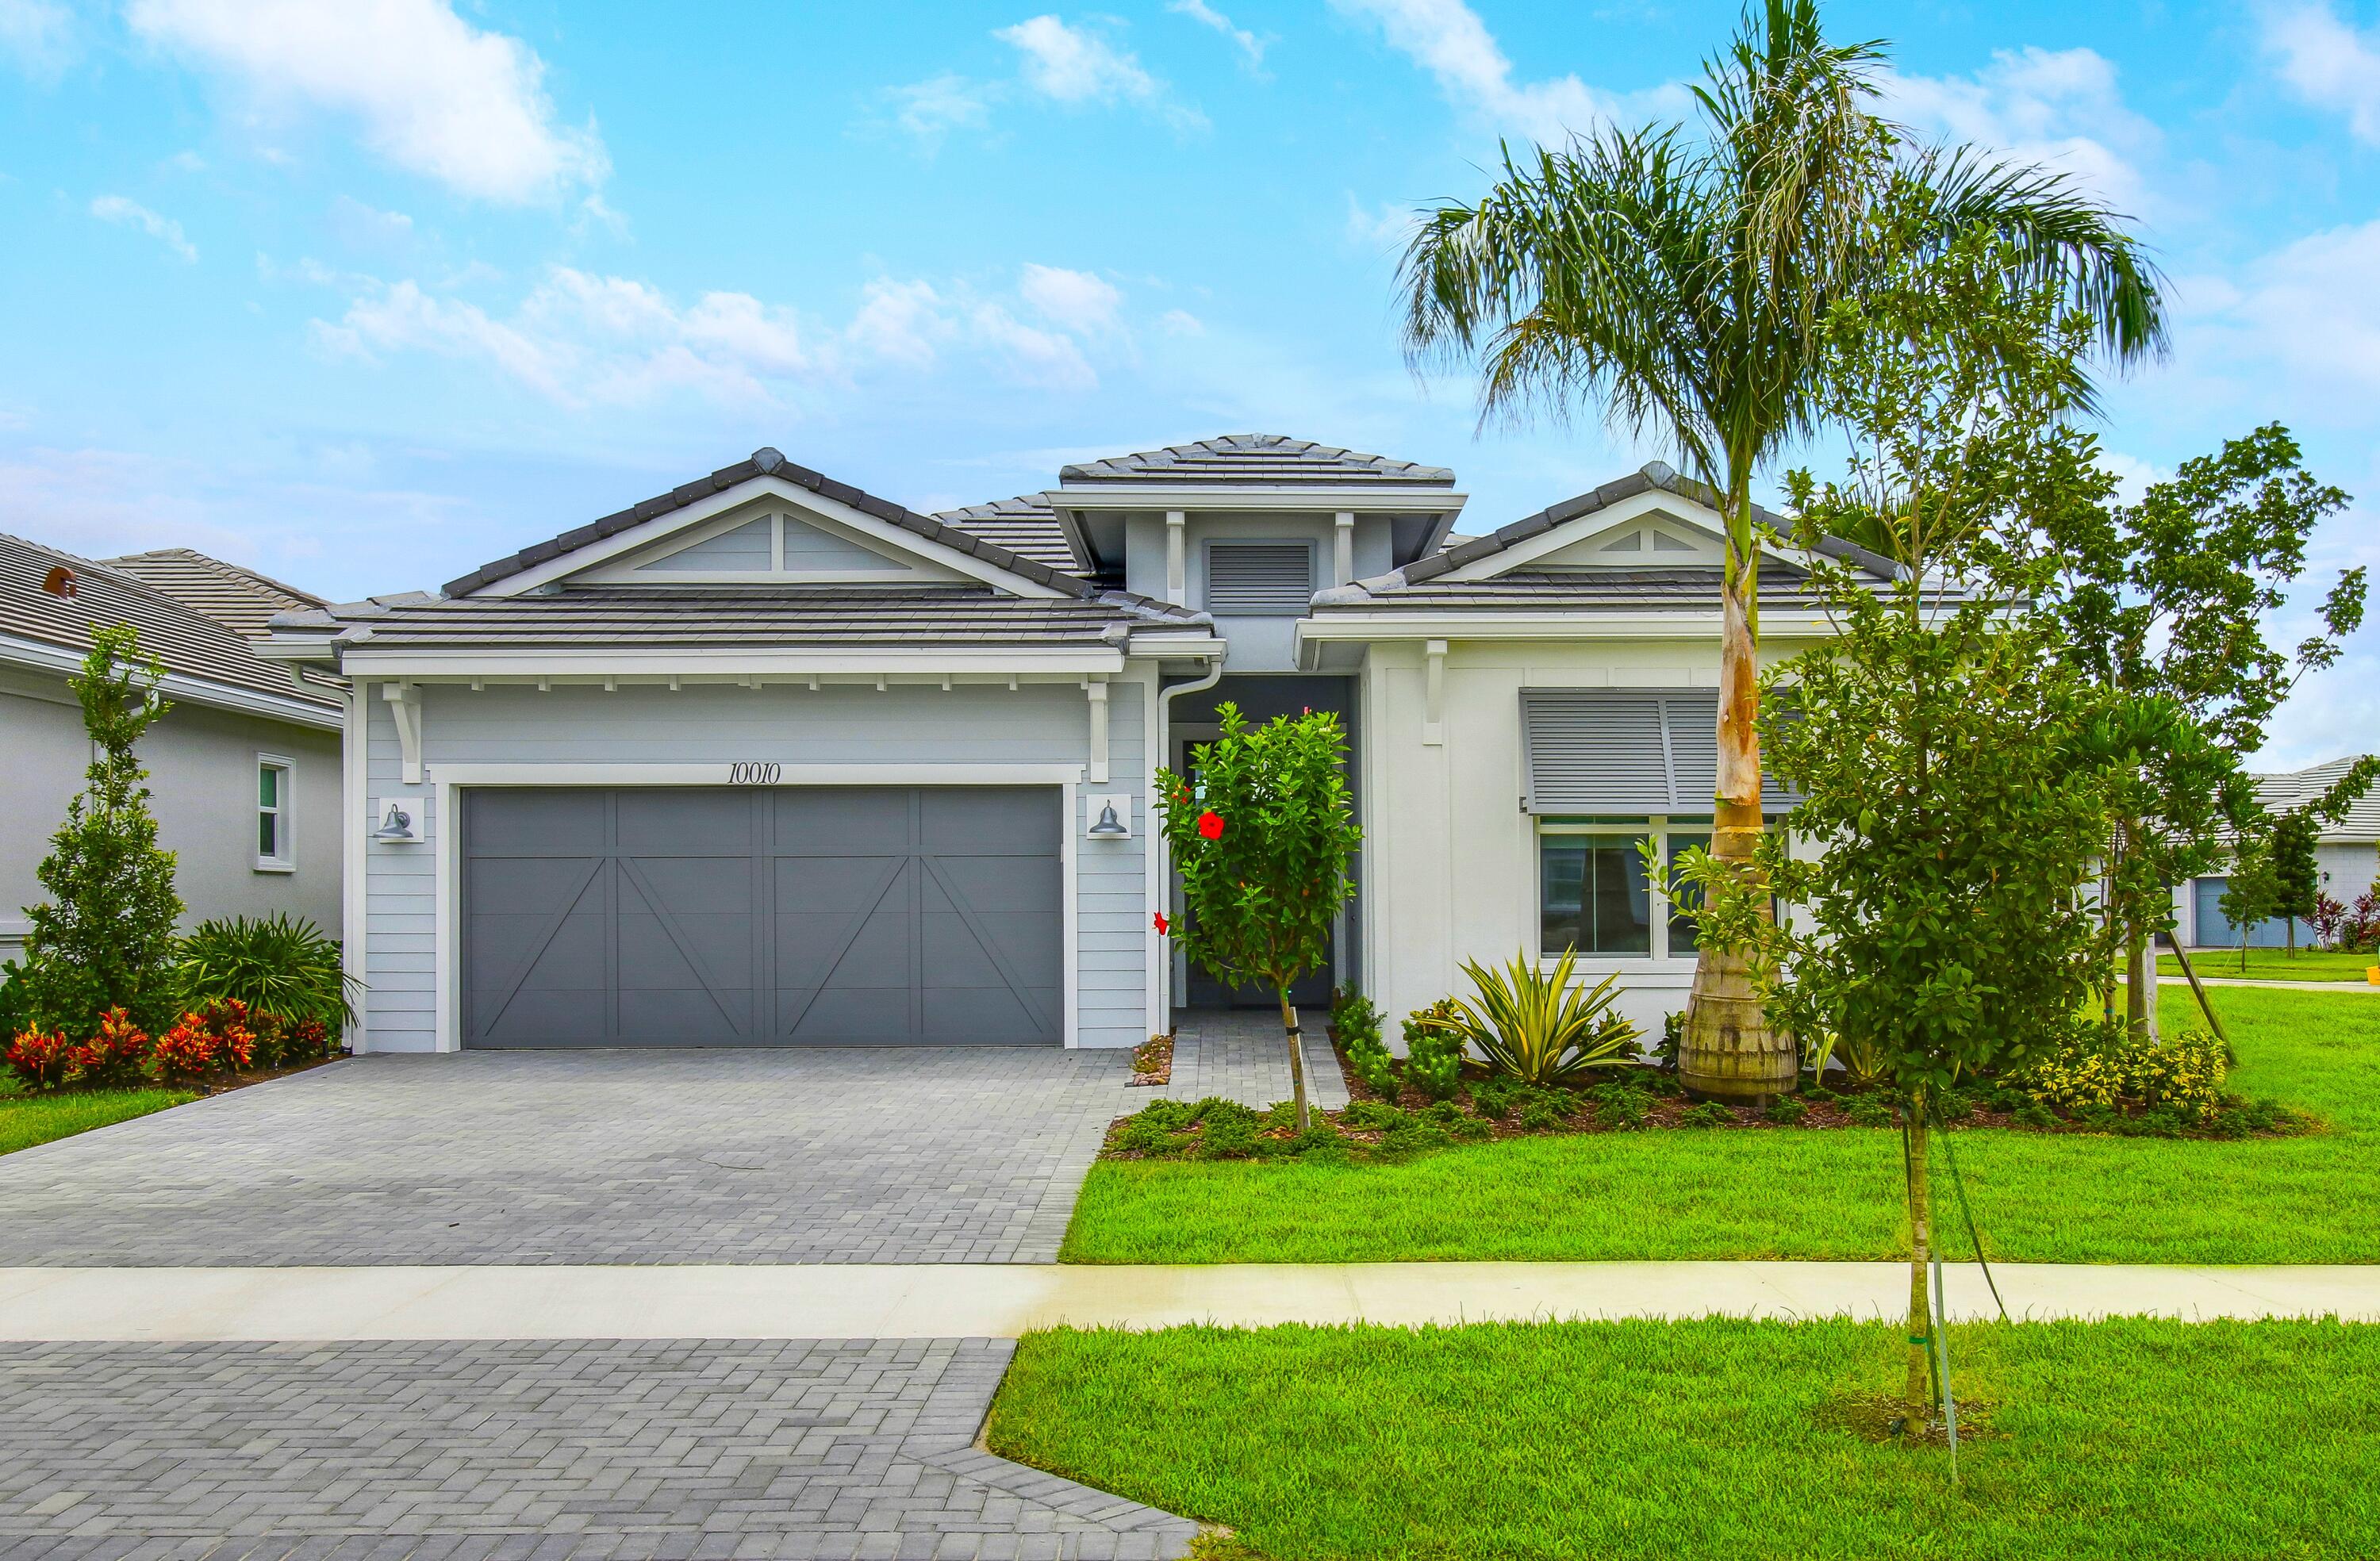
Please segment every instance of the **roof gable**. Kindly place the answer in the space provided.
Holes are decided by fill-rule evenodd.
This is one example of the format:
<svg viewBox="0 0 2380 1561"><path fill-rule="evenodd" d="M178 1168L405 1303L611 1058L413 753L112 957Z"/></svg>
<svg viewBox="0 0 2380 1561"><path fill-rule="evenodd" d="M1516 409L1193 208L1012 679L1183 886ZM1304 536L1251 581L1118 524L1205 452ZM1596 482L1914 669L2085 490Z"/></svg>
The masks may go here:
<svg viewBox="0 0 2380 1561"><path fill-rule="evenodd" d="M562 577L570 589L594 586L641 587L677 585L759 587L963 584L998 585L928 559L905 531L891 543L772 492L662 534L658 539Z"/></svg>
<svg viewBox="0 0 2380 1561"><path fill-rule="evenodd" d="M1266 485L1309 483L1344 486L1374 483L1452 488L1453 471L1273 434L1238 434L1066 466L1060 472L1064 484L1135 481Z"/></svg>

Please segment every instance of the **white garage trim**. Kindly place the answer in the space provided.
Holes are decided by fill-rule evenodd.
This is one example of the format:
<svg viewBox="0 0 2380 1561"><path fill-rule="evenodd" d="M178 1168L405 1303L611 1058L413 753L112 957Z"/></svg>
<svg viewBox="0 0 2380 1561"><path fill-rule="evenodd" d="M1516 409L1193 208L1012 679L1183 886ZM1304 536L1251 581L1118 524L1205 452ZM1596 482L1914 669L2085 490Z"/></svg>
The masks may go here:
<svg viewBox="0 0 2380 1561"><path fill-rule="evenodd" d="M461 817L458 792L466 788L659 786L676 788L731 784L728 764L448 763L431 766L435 827L436 1049L443 1054L461 1050ZM1061 832L1062 1046L1069 1050L1078 1047L1077 845L1080 827L1078 795L1086 767L1069 764L780 764L773 781L776 786L1051 786L1059 792Z"/></svg>

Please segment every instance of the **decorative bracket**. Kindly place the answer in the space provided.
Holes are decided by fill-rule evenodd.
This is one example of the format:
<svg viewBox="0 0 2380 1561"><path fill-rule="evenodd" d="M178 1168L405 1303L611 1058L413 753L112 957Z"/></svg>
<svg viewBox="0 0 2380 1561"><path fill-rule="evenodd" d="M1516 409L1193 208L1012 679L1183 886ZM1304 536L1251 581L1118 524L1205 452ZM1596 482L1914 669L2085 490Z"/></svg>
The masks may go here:
<svg viewBox="0 0 2380 1561"><path fill-rule="evenodd" d="M1186 513L1182 511L1169 511L1165 513L1166 535L1165 575L1165 600L1175 605L1187 605L1186 563Z"/></svg>
<svg viewBox="0 0 2380 1561"><path fill-rule="evenodd" d="M1087 679L1084 685L1089 703L1089 749L1088 780L1094 783L1106 783L1109 780L1109 686L1103 675Z"/></svg>
<svg viewBox="0 0 2380 1561"><path fill-rule="evenodd" d="M1445 664L1449 643L1441 638L1426 641L1425 714L1422 740L1426 745L1441 745L1443 742L1443 696Z"/></svg>
<svg viewBox="0 0 2380 1561"><path fill-rule="evenodd" d="M396 732L400 751L403 784L407 785L422 784L422 710L419 691L408 683L390 682L382 684L382 693Z"/></svg>
<svg viewBox="0 0 2380 1561"><path fill-rule="evenodd" d="M1355 515L1351 512L1340 512L1335 514L1334 526L1332 586L1336 587L1350 585L1354 579L1354 533Z"/></svg>

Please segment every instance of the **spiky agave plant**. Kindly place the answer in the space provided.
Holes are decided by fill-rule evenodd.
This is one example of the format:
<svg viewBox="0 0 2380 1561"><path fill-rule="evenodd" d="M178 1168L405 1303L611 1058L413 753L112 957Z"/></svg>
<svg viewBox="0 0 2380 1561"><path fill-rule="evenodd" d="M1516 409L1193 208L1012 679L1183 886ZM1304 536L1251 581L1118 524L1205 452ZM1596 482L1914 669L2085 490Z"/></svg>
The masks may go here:
<svg viewBox="0 0 2380 1561"><path fill-rule="evenodd" d="M240 916L203 921L181 940L176 971L183 1004L193 1009L224 998L244 1003L251 1012L270 1014L292 1023L313 1020L334 1031L356 1016L349 989L357 984L344 970L341 944L307 920L278 913L263 919Z"/></svg>
<svg viewBox="0 0 2380 1561"><path fill-rule="evenodd" d="M1574 982L1575 951L1566 951L1551 972L1546 971L1524 950L1510 964L1492 968L1469 960L1462 967L1475 989L1473 998L1452 999L1453 1014L1435 1024L1476 1047L1493 1069L1533 1084L1560 1085L1577 1083L1598 1070L1621 1067L1633 1059L1641 1034L1636 1025L1612 1010L1618 996L1616 974L1588 989Z"/></svg>

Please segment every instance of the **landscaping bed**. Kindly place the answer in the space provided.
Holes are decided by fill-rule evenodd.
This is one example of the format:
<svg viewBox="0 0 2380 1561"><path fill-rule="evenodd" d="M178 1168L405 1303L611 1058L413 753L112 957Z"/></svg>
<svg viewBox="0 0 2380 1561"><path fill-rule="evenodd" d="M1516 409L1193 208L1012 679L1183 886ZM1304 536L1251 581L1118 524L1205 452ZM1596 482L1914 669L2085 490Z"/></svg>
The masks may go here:
<svg viewBox="0 0 2380 1561"><path fill-rule="evenodd" d="M997 1454L1236 1531L1216 1553L1301 1561L1342 1557L2349 1557L2380 1554L2380 1445L2369 1409L2380 1388L2380 1328L2322 1324L2132 1321L1954 1325L1949 1343L1964 1397L1991 1405L1987 1435L1961 1441L1955 1489L1943 1448L1864 1438L1845 1410L1897 1382L1900 1328L1881 1323L1703 1321L1478 1325L1412 1330L1364 1326L1042 1333L1024 1338L987 1422L987 1444Z"/></svg>
<svg viewBox="0 0 2380 1561"><path fill-rule="evenodd" d="M1350 1149L1243 1159L1103 1158L1087 1177L1061 1256L1075 1263L1153 1263L1779 1258L1888 1260L1906 1256L1899 1132L1891 1127L1824 1131L1596 1131L1488 1132L1488 1140L1441 1154ZM1958 1131L1949 1135L1987 1253L2009 1261L2179 1263L2380 1263L2380 1004L2351 995L2224 988L2211 995L2240 1052L2230 1084L2322 1120L2324 1131L2233 1141L2131 1137L2082 1131ZM2166 990L2163 1017L2178 1029L2192 1008L2186 989ZM1965 1230L1946 1216L1937 1231L1949 1253L1966 1252Z"/></svg>

